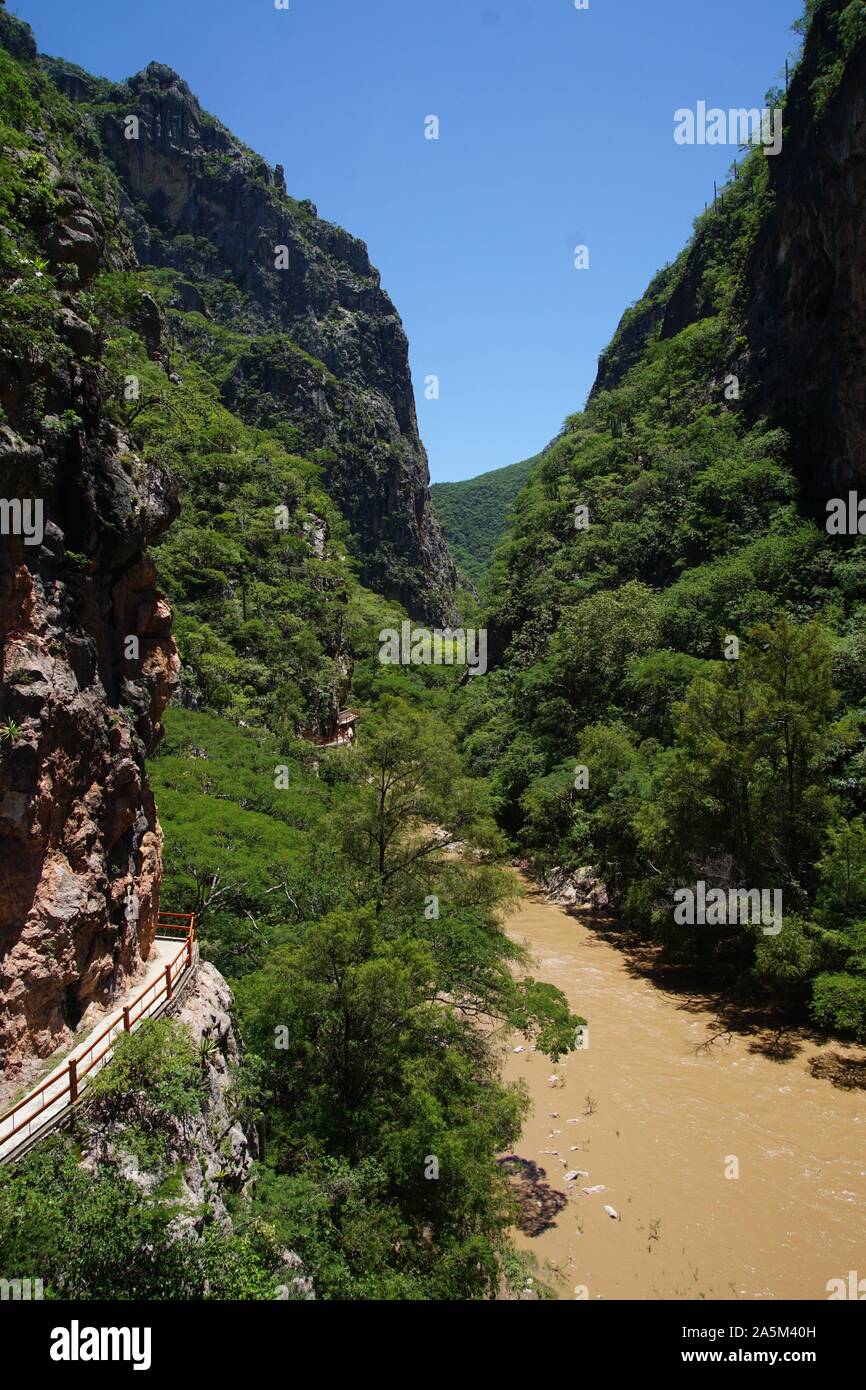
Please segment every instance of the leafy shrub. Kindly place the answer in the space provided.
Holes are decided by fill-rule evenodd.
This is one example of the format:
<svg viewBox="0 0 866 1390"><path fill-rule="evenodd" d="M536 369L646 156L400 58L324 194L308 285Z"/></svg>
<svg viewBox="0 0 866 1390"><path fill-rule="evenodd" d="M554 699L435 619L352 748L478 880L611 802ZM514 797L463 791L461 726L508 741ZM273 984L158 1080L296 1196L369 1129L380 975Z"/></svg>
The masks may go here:
<svg viewBox="0 0 866 1390"><path fill-rule="evenodd" d="M829 1030L852 1034L859 1039L866 1037L866 976L856 976L844 973L820 974L814 981L811 1005L812 1016L820 1026Z"/></svg>
<svg viewBox="0 0 866 1390"><path fill-rule="evenodd" d="M118 1036L111 1062L94 1077L89 1087L89 1093L108 1117L133 1122L149 1121L156 1127L172 1119L183 1120L200 1111L202 1096L202 1079L198 1053L189 1030L169 1019L145 1019L135 1031Z"/></svg>

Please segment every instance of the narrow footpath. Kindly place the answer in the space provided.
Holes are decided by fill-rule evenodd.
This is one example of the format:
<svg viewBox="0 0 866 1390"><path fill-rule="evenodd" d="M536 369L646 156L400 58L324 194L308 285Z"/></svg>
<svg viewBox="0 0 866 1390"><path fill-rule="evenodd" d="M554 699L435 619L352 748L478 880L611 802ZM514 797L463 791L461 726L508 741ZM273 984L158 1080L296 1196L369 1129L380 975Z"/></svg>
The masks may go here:
<svg viewBox="0 0 866 1390"><path fill-rule="evenodd" d="M93 1040L106 1030L110 1022L117 1033L123 1032L123 1007L153 985L155 997L151 1005L145 1001L144 1017L158 1011L165 1003L165 995L157 995L156 991L164 976L166 966L177 957L180 944L179 940L157 938L143 972L130 982L126 991L117 997L84 1037L64 1055L58 1065L34 1083L30 1102L4 1121L0 1120L0 1163L31 1137L28 1129L18 1129L22 1122L38 1116L38 1123L34 1123L32 1134L41 1134L49 1130L59 1115L69 1107L68 1080L70 1059L75 1058L82 1062L86 1059ZM4 1114L10 1105L0 1103L0 1114ZM41 1115L39 1109L49 1102Z"/></svg>

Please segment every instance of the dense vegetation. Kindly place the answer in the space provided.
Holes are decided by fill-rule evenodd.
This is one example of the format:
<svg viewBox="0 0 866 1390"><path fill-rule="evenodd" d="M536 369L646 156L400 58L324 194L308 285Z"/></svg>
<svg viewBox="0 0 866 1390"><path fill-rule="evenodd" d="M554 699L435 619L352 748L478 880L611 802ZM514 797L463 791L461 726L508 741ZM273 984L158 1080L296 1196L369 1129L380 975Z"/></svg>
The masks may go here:
<svg viewBox="0 0 866 1390"><path fill-rule="evenodd" d="M430 492L454 557L461 571L477 589L488 570L495 545L507 528L511 508L515 498L528 479L533 460L525 460L465 481L433 484Z"/></svg>
<svg viewBox="0 0 866 1390"><path fill-rule="evenodd" d="M485 1298L522 1287L526 1272L508 1240L513 1207L497 1158L519 1136L527 1095L498 1077L496 1037L516 1027L553 1058L572 1047L577 1020L559 992L526 976L526 960L499 925L515 888L500 861L515 846L544 870L592 866L629 922L735 994L810 1013L817 1025L866 1036L866 608L866 554L861 540L830 538L803 507L783 433L754 418L725 385L741 356L743 275L770 202L765 158L756 152L696 227L693 244L628 314L606 357L609 382L533 465L493 559L487 619L498 663L489 675L462 685L452 671L380 668L375 633L403 615L358 584L345 525L322 487L321 460L304 454L296 433L264 409L254 425L227 410L219 391L250 343L183 304L174 272L108 268L77 308L105 342L107 408L149 471L171 465L184 509L157 554L184 662L182 705L171 710L151 775L166 836L164 902L198 914L201 950L232 983L247 1053L232 1103L237 1117L265 1137L252 1191L227 1193L231 1230L206 1211L180 1212L174 1143L202 1119L204 1054L171 1022L139 1031L95 1087L92 1112L112 1139L95 1166L79 1163L83 1133L46 1144L15 1170L0 1170L0 1274L40 1273L52 1297L273 1298L291 1249L323 1298ZM49 116L112 227L115 191L91 137L43 76L0 51L4 173L0 269L20 279L0 336L0 353L69 352L54 332L34 229L52 192L29 128ZM461 565L477 581L529 464L437 491L437 503ZM782 889L786 921L779 937L740 927L674 928L672 893L700 878L712 886ZM364 714L354 749L321 753L296 737L303 723L325 724L349 690ZM659 335L659 311L699 265L695 320L667 339ZM860 31L851 5L816 100L816 120ZM154 300L167 333L157 353L148 339ZM131 1157L154 1177L146 1186L126 1176ZM202 296L226 293L203 274Z"/></svg>
<svg viewBox="0 0 866 1390"><path fill-rule="evenodd" d="M220 383L248 340L195 313L171 307L175 273L166 271L103 273L93 293L93 309L108 340L107 357L112 378L112 409L117 423L131 432L146 462L170 466L182 499L182 514L155 553L161 579L177 612L174 628L183 663L184 698L208 709L291 733L306 722L327 724L346 690L353 649L369 651L372 631L385 606L358 583L347 555L346 524L321 485L319 464L287 448L285 427L257 428L245 424L220 403ZM162 306L170 345L157 361L149 354L139 325L155 302ZM128 402L126 382L133 379L135 396Z"/></svg>
<svg viewBox="0 0 866 1390"><path fill-rule="evenodd" d="M53 1295L86 1297L271 1298L284 1283L279 1254L287 1248L299 1255L321 1298L476 1298L523 1286L527 1273L508 1240L513 1208L506 1179L494 1159L518 1139L527 1103L523 1087L498 1080L497 1031L517 1027L554 1058L573 1046L577 1023L560 992L527 977L524 956L497 924L515 889L493 861L502 846L484 786L465 777L452 741L431 709L385 693L353 754L327 753L318 778L310 772L308 750L294 744L284 753L267 731L244 730L210 715L174 711L153 778L168 833L165 896L200 915L202 949L232 980L248 1054L237 1085L237 1112L257 1117L267 1141L252 1197L234 1196L231 1233L201 1212L202 1240L176 1220L179 1172L165 1138L201 1111L200 1063L191 1041L169 1021L135 1033L93 1088L97 1113L87 1122L111 1136L109 1150L93 1176L77 1166L73 1141L54 1141L14 1171L0 1170L0 1243L4 1269L39 1269ZM155 1178L148 1194L116 1170L131 1157ZM465 836L487 859L449 854L448 843ZM62 1232L52 1215L61 1199L72 1213ZM448 833L431 838L433 821Z"/></svg>
<svg viewBox="0 0 866 1390"><path fill-rule="evenodd" d="M241 1022L262 1085L267 1134L266 1166L249 1219L263 1221L301 1255L322 1297L473 1297L494 1291L502 1280L523 1278L506 1241L509 1193L492 1160L518 1136L526 1102L519 1087L503 1087L479 1019L524 1030L554 1057L573 1045L576 1022L558 991L527 978L522 954L496 925L514 887L492 861L502 847L485 787L465 777L440 715L442 692L433 691L430 700L382 693L366 718L362 740L354 751L325 754L317 779L310 774L309 750L295 744L282 752L268 733L238 730L207 715L174 712L153 777L169 836L165 893L200 913L203 950L234 983ZM471 861L447 852L448 840L465 838L491 858ZM441 841L430 837L431 822L448 831ZM430 1158L437 1160L439 1177L429 1178Z"/></svg>
<svg viewBox="0 0 866 1390"><path fill-rule="evenodd" d="M866 940L860 888L866 795L864 736L866 670L866 552L861 537L832 537L810 513L788 464L788 438L757 417L740 324L749 254L772 203L766 158L752 150L714 207L698 219L692 243L628 313L603 361L602 386L536 464L493 562L488 619L501 661L488 680L471 684L461 703L462 743L469 771L492 779L504 827L539 869L593 867L630 924L663 940L671 958L705 967L724 990L809 1012L820 1025L866 1037ZM674 926L674 892L700 881L721 890L759 888L783 892L784 930L774 937L757 926ZM850 6L831 28L846 55L866 36L863 6ZM695 306L680 332L662 336L663 311L687 281Z"/></svg>
<svg viewBox="0 0 866 1390"><path fill-rule="evenodd" d="M120 1045L71 1135L48 1142L14 1170L0 1169L0 1273L38 1272L50 1297L193 1298L303 1296L286 1275L285 1251L295 1252L320 1298L477 1298L524 1286L525 1268L510 1246L511 1189L495 1158L518 1138L527 1103L523 1089L498 1080L501 1033L517 1027L554 1058L573 1046L577 1022L560 993L527 977L524 957L499 926L515 885L498 864L506 850L486 785L465 775L449 725L460 672L381 667L376 634L406 616L358 583L347 526L322 486L322 458L303 452L299 431L254 399L255 371L247 370L243 420L220 399L241 354L297 352L324 390L328 371L287 339L262 343L220 324L227 284L202 272L197 289L211 316L187 307L176 271L136 269L118 212L118 189L88 122L50 85L14 21L0 13L6 45L0 54L9 189L0 257L17 296L0 340L7 361L56 351L75 358L53 326L62 287L39 256L41 220L50 214L51 179L31 132L48 123L75 175L99 206L112 254L89 288L74 295L75 312L90 329L102 408L121 433L140 490L162 487L167 466L178 489L182 513L154 555L174 613L184 677L151 773L165 835L163 902L197 914L201 949L233 985L247 1053L228 1101L233 1119L266 1139L254 1184L224 1192L231 1228L205 1203L191 1211L183 1197L185 1164L194 1162L209 1122L205 1078L210 1047L170 1021L145 1026ZM354 750L324 753L297 737L304 725L328 731L350 685L365 714ZM461 840L477 855L448 851Z"/></svg>

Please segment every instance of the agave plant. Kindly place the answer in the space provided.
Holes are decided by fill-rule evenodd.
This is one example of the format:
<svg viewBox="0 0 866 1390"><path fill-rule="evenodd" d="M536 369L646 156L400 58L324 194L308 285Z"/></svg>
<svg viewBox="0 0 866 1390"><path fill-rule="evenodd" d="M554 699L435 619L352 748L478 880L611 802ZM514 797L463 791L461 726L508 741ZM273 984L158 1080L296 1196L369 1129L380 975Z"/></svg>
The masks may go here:
<svg viewBox="0 0 866 1390"><path fill-rule="evenodd" d="M205 1071L218 1051L216 1040L209 1034L206 1034L201 1037L198 1050L198 1058L203 1072Z"/></svg>

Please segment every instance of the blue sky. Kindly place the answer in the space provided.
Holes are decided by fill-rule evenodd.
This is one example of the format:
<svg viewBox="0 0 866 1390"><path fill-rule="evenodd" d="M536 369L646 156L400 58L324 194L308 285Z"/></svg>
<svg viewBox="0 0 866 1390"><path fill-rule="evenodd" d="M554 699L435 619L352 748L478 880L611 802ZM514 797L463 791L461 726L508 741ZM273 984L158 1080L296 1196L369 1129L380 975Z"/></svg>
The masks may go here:
<svg viewBox="0 0 866 1390"><path fill-rule="evenodd" d="M284 163L290 193L313 199L322 215L364 239L407 328L422 433L435 482L472 476L534 454L557 432L565 416L581 407L594 378L597 359L627 305L639 297L655 270L678 254L716 179L724 180L734 152L726 147L682 147L673 142L674 110L704 101L722 107L759 105L799 45L789 27L802 11L802 0L593 0L583 12L570 0L292 0L286 12L262 0L9 0L8 8L32 23L41 51L64 56L101 75L121 80L156 58L180 71L206 107L272 163ZM440 399L426 401L423 382L432 373L440 378ZM589 246L590 270L574 270L575 245ZM424 140L425 117L439 117L440 140Z"/></svg>

